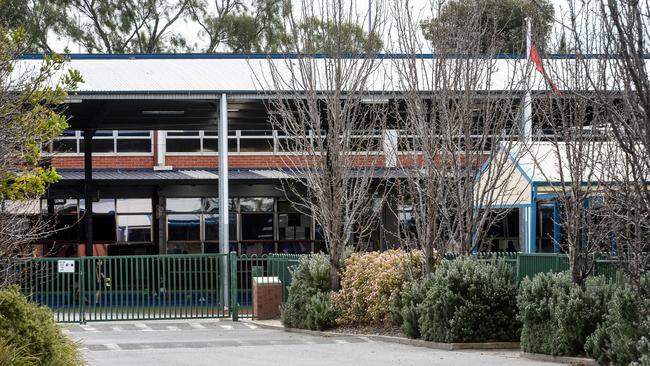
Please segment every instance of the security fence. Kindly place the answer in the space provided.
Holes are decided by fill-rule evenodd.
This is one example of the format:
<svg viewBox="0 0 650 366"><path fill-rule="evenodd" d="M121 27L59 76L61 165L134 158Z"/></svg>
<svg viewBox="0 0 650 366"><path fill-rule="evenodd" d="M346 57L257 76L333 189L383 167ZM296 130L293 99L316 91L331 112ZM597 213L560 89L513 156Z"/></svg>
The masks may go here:
<svg viewBox="0 0 650 366"><path fill-rule="evenodd" d="M301 256L292 254L274 254L258 256L239 256L235 253L223 254L169 255L62 258L33 258L9 262L0 262L0 272L15 277L23 292L33 301L52 309L58 322L78 322L116 320L170 319L195 318L266 318L277 317L282 303L286 302L291 281L291 268L297 265ZM569 261L565 254L485 253L477 253L472 256L482 261L503 261L511 266L516 281L544 272L561 272L569 269ZM600 258L595 260L593 274L605 276L612 280L618 277L616 259ZM450 254L444 258L452 260L459 256Z"/></svg>

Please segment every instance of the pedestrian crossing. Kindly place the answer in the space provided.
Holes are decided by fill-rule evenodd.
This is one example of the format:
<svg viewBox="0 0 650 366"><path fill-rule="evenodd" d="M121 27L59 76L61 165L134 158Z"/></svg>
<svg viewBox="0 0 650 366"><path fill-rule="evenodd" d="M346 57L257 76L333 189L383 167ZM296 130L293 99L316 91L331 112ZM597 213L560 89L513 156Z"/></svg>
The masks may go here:
<svg viewBox="0 0 650 366"><path fill-rule="evenodd" d="M132 323L120 323L115 326L115 322L111 323L68 324L64 325L64 333L70 333L129 332L176 332L186 330L217 330L222 331L255 330L259 327L249 322L224 322L212 320L208 322L162 322Z"/></svg>

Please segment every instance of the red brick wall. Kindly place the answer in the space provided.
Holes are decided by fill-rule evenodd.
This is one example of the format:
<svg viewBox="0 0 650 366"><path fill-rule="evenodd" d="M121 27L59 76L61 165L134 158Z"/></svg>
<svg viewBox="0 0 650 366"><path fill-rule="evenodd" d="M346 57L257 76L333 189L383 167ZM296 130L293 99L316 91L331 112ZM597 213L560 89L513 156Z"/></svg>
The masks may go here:
<svg viewBox="0 0 650 366"><path fill-rule="evenodd" d="M296 164L307 165L309 160L299 156L252 155L229 155L229 167L234 169L241 168L281 168L286 166L291 160ZM155 164L155 156L95 156L93 159L93 167L96 169L117 168L130 168L134 169L139 168L152 168ZM214 155L168 155L166 158L166 165L175 168L185 169L194 168L203 168L216 169L218 166L218 158ZM52 159L52 165L57 168L66 169L83 169L83 156L54 156ZM384 156L352 156L354 164L363 165L365 160L375 166L380 167L384 165Z"/></svg>
<svg viewBox="0 0 650 366"><path fill-rule="evenodd" d="M93 159L93 168L97 169L106 168L152 168L154 165L154 156L95 156ZM52 166L64 169L83 169L84 165L84 160L83 156L54 156L52 159Z"/></svg>

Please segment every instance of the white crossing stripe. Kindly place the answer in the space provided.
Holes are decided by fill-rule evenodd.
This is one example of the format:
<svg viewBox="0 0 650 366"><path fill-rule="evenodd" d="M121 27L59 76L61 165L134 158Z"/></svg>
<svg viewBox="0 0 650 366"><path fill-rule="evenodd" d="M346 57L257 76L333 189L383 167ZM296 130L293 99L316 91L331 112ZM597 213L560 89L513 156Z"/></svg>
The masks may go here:
<svg viewBox="0 0 650 366"><path fill-rule="evenodd" d="M116 344L104 344L105 347L110 350L118 351L123 350Z"/></svg>
<svg viewBox="0 0 650 366"><path fill-rule="evenodd" d="M112 326L111 328L113 331L120 332L124 331L124 329L118 326Z"/></svg>
<svg viewBox="0 0 650 366"><path fill-rule="evenodd" d="M252 330L257 329L258 327L252 324L247 323L243 323L245 326Z"/></svg>
<svg viewBox="0 0 650 366"><path fill-rule="evenodd" d="M363 336L359 337L359 338L369 343L376 343L376 342L368 337Z"/></svg>
<svg viewBox="0 0 650 366"><path fill-rule="evenodd" d="M206 327L198 323L189 323L192 328L197 329L206 329Z"/></svg>
<svg viewBox="0 0 650 366"><path fill-rule="evenodd" d="M334 343L339 344L345 344L349 343L348 341L340 339L336 339L335 341L334 339Z"/></svg>
<svg viewBox="0 0 650 366"><path fill-rule="evenodd" d="M180 329L176 326L166 326L167 329L171 331L180 331Z"/></svg>
<svg viewBox="0 0 650 366"><path fill-rule="evenodd" d="M233 328L233 326L231 325L220 325L220 327L226 330L232 330Z"/></svg>
<svg viewBox="0 0 650 366"><path fill-rule="evenodd" d="M141 323L135 323L134 326L138 328L142 331L153 331L153 329L152 329L145 324Z"/></svg>
<svg viewBox="0 0 650 366"><path fill-rule="evenodd" d="M81 328L85 330L85 331L94 332L100 332L97 329L91 326L85 325L81 325Z"/></svg>

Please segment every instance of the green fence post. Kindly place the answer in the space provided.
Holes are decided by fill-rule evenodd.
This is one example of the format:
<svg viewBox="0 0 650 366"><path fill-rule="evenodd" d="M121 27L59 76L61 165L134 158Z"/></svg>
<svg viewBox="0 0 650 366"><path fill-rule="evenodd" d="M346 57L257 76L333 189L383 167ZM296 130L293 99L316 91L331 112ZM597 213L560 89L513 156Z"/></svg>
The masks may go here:
<svg viewBox="0 0 650 366"><path fill-rule="evenodd" d="M234 321L238 321L238 310L237 308L238 304L237 281L237 252L229 252L229 263L230 271L229 275L230 279L230 303L232 319Z"/></svg>
<svg viewBox="0 0 650 366"><path fill-rule="evenodd" d="M84 273L85 273L84 259L80 257L79 262L79 274L78 278L79 300L79 318L80 324L86 324L85 315L85 311L84 307L85 303L85 277Z"/></svg>

